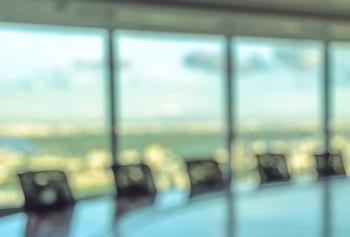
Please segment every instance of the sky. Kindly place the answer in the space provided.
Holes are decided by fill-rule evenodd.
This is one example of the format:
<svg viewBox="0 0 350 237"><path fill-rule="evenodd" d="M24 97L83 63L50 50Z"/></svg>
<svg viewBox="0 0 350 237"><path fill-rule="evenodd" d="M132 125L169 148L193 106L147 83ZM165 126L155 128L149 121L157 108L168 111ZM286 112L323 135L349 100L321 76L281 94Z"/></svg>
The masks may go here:
<svg viewBox="0 0 350 237"><path fill-rule="evenodd" d="M105 32L94 30L67 30L26 27L0 26L0 121L58 121L62 122L79 121L104 122L106 118L107 96L106 72L104 51ZM195 121L220 123L224 121L224 83L223 38L215 36L205 36L121 31L115 35L118 57L117 70L120 81L117 85L119 112L122 121L129 122L175 121L182 122ZM320 118L321 72L321 48L319 42L248 38L239 38L234 41L234 71L236 79L234 93L239 122L271 122L277 121L313 123ZM344 58L348 58L350 51L340 46L334 50L336 66L334 67L336 112L338 118L345 120L350 116L348 105L350 83L346 76L350 70Z"/></svg>

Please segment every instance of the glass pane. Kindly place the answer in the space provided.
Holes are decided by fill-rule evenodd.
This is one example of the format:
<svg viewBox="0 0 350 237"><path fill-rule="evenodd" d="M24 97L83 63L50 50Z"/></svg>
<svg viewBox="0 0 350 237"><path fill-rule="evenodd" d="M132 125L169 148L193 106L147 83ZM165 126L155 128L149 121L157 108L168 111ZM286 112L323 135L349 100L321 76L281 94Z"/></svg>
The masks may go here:
<svg viewBox="0 0 350 237"><path fill-rule="evenodd" d="M332 129L331 140L331 148L333 152L341 154L346 172L348 173L350 166L350 122L349 118L350 114L350 110L348 101L350 100L350 90L349 65L348 58L350 55L350 43L337 43L339 42L331 44L331 70L332 76L331 93L332 97L331 104L332 111L331 118L331 125ZM347 192L349 186L346 180L334 180L332 183L332 204L334 231L334 236L340 237L346 235L350 228L346 220L350 206L346 200L347 195L343 195Z"/></svg>
<svg viewBox="0 0 350 237"><path fill-rule="evenodd" d="M348 105L348 101L350 100L350 83L349 74L350 70L349 65L350 65L347 59L350 54L350 43L334 43L332 46L332 62L331 66L332 78L332 89L331 94L333 95L332 102L333 107L332 120L332 138L331 142L332 148L336 151L342 152L345 160L346 166L348 170L350 164L347 157L350 157L350 123L349 119L350 115L350 109Z"/></svg>
<svg viewBox="0 0 350 237"><path fill-rule="evenodd" d="M103 52L104 48L104 32L93 30L15 26L13 25L0 25L0 64L2 65L0 73L0 205L9 205L21 203L23 199L16 175L17 172L30 170L59 169L66 171L74 193L77 197L108 190L112 187L111 173L105 171L110 162L106 131L104 60Z"/></svg>
<svg viewBox="0 0 350 237"><path fill-rule="evenodd" d="M296 180L315 179L316 175L313 154L322 149L321 118L320 94L321 90L321 44L317 42L242 37L234 39L235 67L237 110L237 138L234 145L235 173L238 187L247 187L249 183L255 186L261 181L257 171L257 154L270 153L285 154L287 166L292 182ZM320 190L318 186L308 190L288 190L273 194L271 189L268 195L263 192L251 209L257 213L266 211L272 213L261 220L261 229L257 228L262 231L264 236L273 235L293 236L297 235L294 229L303 229L302 236L316 236L319 230L318 224L320 211ZM245 222L242 214L241 236L247 236L251 234L249 226L251 220ZM305 206L299 204L292 207L289 203L295 202L294 198L303 198L299 201L305 202ZM303 208L310 209L308 214L301 218L299 214L303 212ZM307 234L302 222L308 223L309 228ZM274 197L280 200L273 205L271 201ZM264 195L270 199L265 201ZM289 234L287 230L292 230Z"/></svg>
<svg viewBox="0 0 350 237"><path fill-rule="evenodd" d="M223 120L223 108L222 51L222 38L218 37L142 32L123 31L118 33L119 51L121 64L120 79L120 101L121 106L120 117L121 125L119 162L124 163L131 163L143 161L151 167L159 190L168 190L172 188L184 188L188 186L188 182L184 168L184 160L193 159L215 159L222 163L225 162Z"/></svg>

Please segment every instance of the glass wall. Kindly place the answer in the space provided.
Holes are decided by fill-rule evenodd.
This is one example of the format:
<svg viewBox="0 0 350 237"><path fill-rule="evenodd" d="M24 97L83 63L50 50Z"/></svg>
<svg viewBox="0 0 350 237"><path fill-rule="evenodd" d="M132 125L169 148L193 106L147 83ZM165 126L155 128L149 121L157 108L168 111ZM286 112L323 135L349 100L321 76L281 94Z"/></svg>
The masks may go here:
<svg viewBox="0 0 350 237"><path fill-rule="evenodd" d="M0 75L0 205L16 205L22 202L21 190L15 173L29 170L48 169L62 169L67 172L71 186L76 197L104 192L111 189L112 185L111 173L106 172L106 168L111 162L109 155L107 135L104 63L104 32L99 30L91 30L56 28L25 27L1 25L0 32L0 62L1 66Z"/></svg>
<svg viewBox="0 0 350 237"><path fill-rule="evenodd" d="M323 140L321 123L322 119L321 95L322 89L322 44L317 42L260 38L240 38L233 39L235 70L235 95L237 110L236 123L236 130L237 138L234 145L234 165L236 177L240 184L257 184L260 180L256 170L256 154L269 152L285 154L289 171L292 179L307 178L314 180L316 176L313 154L318 151L322 151ZM298 236L302 235L311 236L319 236L321 219L321 189L316 184L293 191L293 187L266 190L260 193L255 194L255 199L246 197L238 209L238 230L239 236L252 236L252 228L263 236Z"/></svg>
<svg viewBox="0 0 350 237"><path fill-rule="evenodd" d="M146 32L119 31L114 37L118 45L120 84L116 86L119 95L120 125L119 163L131 163L143 161L151 167L156 179L157 187L161 190L186 187L188 183L184 168L184 160L191 159L202 159L206 158L215 159L222 163L226 161L225 150L224 113L223 68L223 38L219 37L183 34L171 34Z"/></svg>
<svg viewBox="0 0 350 237"><path fill-rule="evenodd" d="M257 175L252 170L256 168L255 154L267 152L282 153L286 154L289 170L293 177L299 177L305 174L314 174L314 164L313 153L322 149L321 110L321 99L322 79L321 70L322 66L321 53L321 43L317 42L289 40L239 37L234 39L235 75L235 96L237 108L236 128L237 138L234 145L236 174L243 180L257 182Z"/></svg>
<svg viewBox="0 0 350 237"><path fill-rule="evenodd" d="M114 181L109 168L112 163L109 146L107 68L106 34L104 30L55 27L35 27L0 24L0 207L18 206L23 203L23 196L16 174L24 171L50 169L64 170L68 176L75 198L113 192ZM122 164L144 162L151 167L158 191L189 188L184 161L194 159L215 159L225 168L229 167L226 148L226 124L225 54L225 37L219 36L131 31L116 31L114 36L117 79L115 87L118 134L118 161ZM234 124L233 164L236 187L247 187L249 183L256 185L260 181L256 169L256 154L269 152L286 154L289 171L293 180L316 180L314 153L324 150L324 137L322 133L323 107L323 45L321 41L241 37L234 37L232 41ZM323 183L303 182L298 192L286 186L277 190L272 189L238 198L238 236L252 236L251 231L267 236L284 234L318 236L322 230L323 192ZM350 110L348 104L350 97L350 61L350 43L332 42L330 50L330 66L331 150L342 154L346 171L350 170ZM347 197L344 193L350 187L345 179L330 184L331 219L334 236L343 236L349 227L347 223Z"/></svg>
<svg viewBox="0 0 350 237"><path fill-rule="evenodd" d="M350 169L349 165L348 157L350 157L350 110L348 101L350 100L350 81L349 76L350 68L350 64L347 59L350 55L350 43L333 43L331 49L331 73L332 77L331 84L331 106L332 104L331 118L332 134L331 145L333 150L342 153L344 160L345 158L346 169Z"/></svg>
<svg viewBox="0 0 350 237"><path fill-rule="evenodd" d="M15 173L22 171L44 169L62 169L66 171L76 197L110 191L113 184L111 174L107 169L111 165L106 115L108 111L105 71L105 32L101 30L70 29L66 28L24 27L4 24L0 26L0 63L2 67L0 74L0 205L9 205L23 202ZM226 146L224 68L224 37L216 36L128 31L117 31L114 35L116 50L117 83L115 87L117 98L117 123L119 127L118 162L123 163L144 162L151 166L159 190L188 187L184 166L184 160L213 158L225 166L227 161ZM323 139L321 130L322 82L322 42L260 38L236 37L232 40L234 63L234 91L236 140L233 146L235 175L238 181L258 183L255 154L268 151L286 154L292 178L315 177L313 152L322 151ZM332 148L343 152L345 159L350 156L348 145L350 126L347 122L347 67L346 59L350 46L345 43L335 43L332 49L332 65L334 105Z"/></svg>
<svg viewBox="0 0 350 237"><path fill-rule="evenodd" d="M330 91L331 99L331 150L336 153L340 153L344 162L345 170L349 173L350 159L350 110L349 106L350 94L350 80L349 75L350 69L348 59L350 55L350 43L345 43L335 42L331 44L330 56L331 81ZM346 200L348 196L343 194L350 192L350 189L346 179L342 179L332 183L331 189L332 197L331 197L333 216L332 224L334 225L334 236L342 236L350 230L349 226L346 220L348 214L349 206L348 202Z"/></svg>

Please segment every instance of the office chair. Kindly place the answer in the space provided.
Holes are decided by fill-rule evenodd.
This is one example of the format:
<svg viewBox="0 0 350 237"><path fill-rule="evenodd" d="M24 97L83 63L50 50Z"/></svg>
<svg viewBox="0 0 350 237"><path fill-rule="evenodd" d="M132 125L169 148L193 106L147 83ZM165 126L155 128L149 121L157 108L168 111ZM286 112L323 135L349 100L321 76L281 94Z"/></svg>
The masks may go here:
<svg viewBox="0 0 350 237"><path fill-rule="evenodd" d="M156 195L156 189L151 170L147 165L143 164L134 164L130 165L113 165L112 168L115 179L116 187L116 194L117 198L133 198L152 197Z"/></svg>
<svg viewBox="0 0 350 237"><path fill-rule="evenodd" d="M256 154L257 162L257 168L260 178L260 183L261 185L270 183L281 182L286 182L290 180L290 176L287 165L286 158L284 154L269 153L266 153L262 154Z"/></svg>
<svg viewBox="0 0 350 237"><path fill-rule="evenodd" d="M55 209L60 209L74 204L75 202L65 174L63 171L53 170L49 170L45 171L31 171L18 174L25 200L24 208L28 211L45 211Z"/></svg>
<svg viewBox="0 0 350 237"><path fill-rule="evenodd" d="M157 193L156 188L152 174L151 170L148 166L144 164L140 164L122 165L117 164L112 166L112 170L114 175L116 187L116 195L117 203L116 214L120 215L131 210L153 204Z"/></svg>
<svg viewBox="0 0 350 237"><path fill-rule="evenodd" d="M201 195L207 193L224 190L226 185L224 180L223 175L220 169L218 162L211 160L186 160L186 165L190 183L190 198Z"/></svg>
<svg viewBox="0 0 350 237"><path fill-rule="evenodd" d="M318 153L314 154L315 159L316 163L316 168L318 176L318 178L322 178L332 176L344 176L347 174L346 173L342 156L340 153L335 153L326 152L322 153Z"/></svg>

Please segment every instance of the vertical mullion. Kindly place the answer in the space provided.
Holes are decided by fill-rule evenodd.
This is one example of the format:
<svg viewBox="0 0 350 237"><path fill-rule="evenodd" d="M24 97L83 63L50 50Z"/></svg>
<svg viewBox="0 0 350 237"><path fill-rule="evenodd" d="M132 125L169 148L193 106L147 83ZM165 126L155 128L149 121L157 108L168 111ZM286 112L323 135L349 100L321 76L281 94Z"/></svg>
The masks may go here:
<svg viewBox="0 0 350 237"><path fill-rule="evenodd" d="M234 140L234 135L233 112L234 108L233 107L234 102L233 101L233 68L232 51L233 53L231 41L232 37L228 34L225 38L225 66L226 64L225 73L225 81L226 109L225 107L226 115L226 127L227 131L226 138L226 147L228 154L228 160L227 183L228 184L227 191L227 202L228 206L227 213L227 237L232 237L236 234L234 233L235 227L235 218L234 211L235 213L233 192L231 192L231 184L234 173L232 168L233 156L232 151L232 147Z"/></svg>
<svg viewBox="0 0 350 237"><path fill-rule="evenodd" d="M324 115L323 123L324 143L324 149L326 152L330 151L330 42L325 40L324 45L324 72L323 70L324 76L323 94L324 96L324 112L323 117Z"/></svg>
<svg viewBox="0 0 350 237"><path fill-rule="evenodd" d="M115 95L115 61L114 52L113 29L108 29L108 73L108 78L109 100L109 119L110 127L109 125L110 139L110 144L112 159L113 164L117 164L117 145L116 122Z"/></svg>
<svg viewBox="0 0 350 237"><path fill-rule="evenodd" d="M330 42L328 41L324 41L323 54L323 107L323 124L324 146L324 150L327 155L330 150L330 122L329 124L330 118ZM329 179L325 178L324 182L323 191L323 233L323 237L330 237L331 235L331 188Z"/></svg>
<svg viewBox="0 0 350 237"><path fill-rule="evenodd" d="M230 184L233 177L232 163L233 159L232 150L232 146L234 138L233 127L233 86L232 79L233 81L232 54L231 36L226 36L226 40L225 42L226 46L225 51L226 69L225 76L226 84L225 82L226 100L226 109L225 107L226 115L226 121L227 135L226 146L228 154L229 169L227 175L229 185Z"/></svg>

